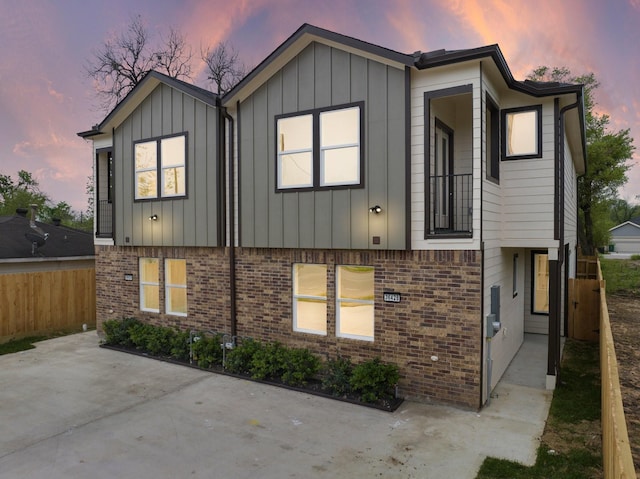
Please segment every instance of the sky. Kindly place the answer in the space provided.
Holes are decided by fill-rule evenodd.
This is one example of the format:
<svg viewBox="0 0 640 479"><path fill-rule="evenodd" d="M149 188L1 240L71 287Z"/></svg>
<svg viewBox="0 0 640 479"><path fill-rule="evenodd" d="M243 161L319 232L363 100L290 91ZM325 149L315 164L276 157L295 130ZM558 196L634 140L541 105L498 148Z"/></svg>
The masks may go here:
<svg viewBox="0 0 640 479"><path fill-rule="evenodd" d="M640 0L351 0L0 0L0 173L16 178L20 169L30 171L53 202L66 201L77 211L87 210L87 182L92 173L91 142L79 138L75 133L88 130L105 117L84 68L107 39L125 30L134 15L141 14L154 40L158 40L172 27L184 33L197 58L201 46L214 46L224 39L234 46L245 64L255 66L305 22L401 52L464 49L498 43L515 78L522 81L537 66L567 66L575 75L592 72L601 83L596 92L597 112L610 115L610 130L629 129L638 150L631 161L627 184L620 192L620 197L637 203L640 185ZM192 81L199 86L210 87L204 80L202 62L196 62Z"/></svg>

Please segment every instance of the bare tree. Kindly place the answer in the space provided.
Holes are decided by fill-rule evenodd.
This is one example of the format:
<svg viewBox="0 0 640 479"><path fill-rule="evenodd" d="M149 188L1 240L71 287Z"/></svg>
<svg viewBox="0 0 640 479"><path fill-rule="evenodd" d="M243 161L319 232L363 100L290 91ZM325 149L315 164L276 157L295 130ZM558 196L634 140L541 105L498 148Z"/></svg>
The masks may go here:
<svg viewBox="0 0 640 479"><path fill-rule="evenodd" d="M205 49L201 49L201 58L205 62L207 69L207 79L215 85L215 92L221 95L229 91L246 74L247 68L239 59L239 55L233 46L224 41L213 48L209 47Z"/></svg>
<svg viewBox="0 0 640 479"><path fill-rule="evenodd" d="M185 37L175 29L171 29L167 38L162 40L162 48L154 48L151 41L151 35L142 18L139 14L132 17L131 22L125 31L106 41L94 54L94 58L86 63L85 69L88 76L92 79L100 100L100 106L104 111L109 111L133 89L144 77L151 70L157 68L173 78L189 78L191 71L191 48L187 46Z"/></svg>

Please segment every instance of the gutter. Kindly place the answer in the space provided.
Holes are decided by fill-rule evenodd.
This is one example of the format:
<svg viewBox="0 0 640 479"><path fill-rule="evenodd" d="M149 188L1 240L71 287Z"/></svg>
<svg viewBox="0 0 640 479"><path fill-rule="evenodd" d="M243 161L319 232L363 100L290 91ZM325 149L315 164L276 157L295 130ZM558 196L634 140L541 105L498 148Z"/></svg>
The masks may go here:
<svg viewBox="0 0 640 479"><path fill-rule="evenodd" d="M230 293L230 334L234 339L237 335L236 290L235 246L235 184L234 180L235 172L235 164L233 140L234 136L234 121L232 116L228 114L227 109L221 106L221 117L229 121L229 139L228 143L229 147L228 183L229 201L229 254L229 271Z"/></svg>

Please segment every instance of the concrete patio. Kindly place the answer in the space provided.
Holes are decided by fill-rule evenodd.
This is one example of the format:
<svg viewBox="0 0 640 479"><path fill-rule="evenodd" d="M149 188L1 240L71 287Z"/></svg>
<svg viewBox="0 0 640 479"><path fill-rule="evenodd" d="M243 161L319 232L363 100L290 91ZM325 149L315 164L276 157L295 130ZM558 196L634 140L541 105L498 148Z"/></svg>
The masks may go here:
<svg viewBox="0 0 640 479"><path fill-rule="evenodd" d="M523 348L511 367L517 367L524 359L524 372L507 373L496 389L490 406L477 413L444 406L405 402L396 412L390 413L99 348L99 339L94 331L41 342L34 350L0 357L0 478L274 478L293 477L474 478L485 456L490 455L532 464L549 408L551 392L521 380L540 348Z"/></svg>

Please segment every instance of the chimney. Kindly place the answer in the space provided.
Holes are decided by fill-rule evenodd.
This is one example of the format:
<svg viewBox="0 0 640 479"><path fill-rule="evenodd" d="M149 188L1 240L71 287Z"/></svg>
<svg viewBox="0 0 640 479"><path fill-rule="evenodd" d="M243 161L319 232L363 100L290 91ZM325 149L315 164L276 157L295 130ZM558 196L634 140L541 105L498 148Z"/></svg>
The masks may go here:
<svg viewBox="0 0 640 479"><path fill-rule="evenodd" d="M28 209L26 208L17 208L16 210L16 214L21 217L26 218L28 211Z"/></svg>

